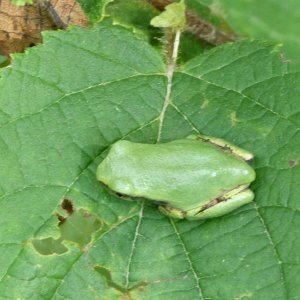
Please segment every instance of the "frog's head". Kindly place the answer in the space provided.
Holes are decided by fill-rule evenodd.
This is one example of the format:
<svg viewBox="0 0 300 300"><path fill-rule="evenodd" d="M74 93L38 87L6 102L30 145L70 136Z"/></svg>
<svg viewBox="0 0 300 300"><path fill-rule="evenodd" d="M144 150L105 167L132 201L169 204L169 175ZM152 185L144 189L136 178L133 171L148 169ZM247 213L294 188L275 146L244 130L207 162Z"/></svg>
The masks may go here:
<svg viewBox="0 0 300 300"><path fill-rule="evenodd" d="M98 167L96 173L97 179L103 183L107 186L112 190L118 193L126 195L133 189L133 183L128 178L126 173L126 169L130 168L130 160L128 160L128 156L130 149L131 142L125 140L121 140L113 144L108 154L101 163Z"/></svg>

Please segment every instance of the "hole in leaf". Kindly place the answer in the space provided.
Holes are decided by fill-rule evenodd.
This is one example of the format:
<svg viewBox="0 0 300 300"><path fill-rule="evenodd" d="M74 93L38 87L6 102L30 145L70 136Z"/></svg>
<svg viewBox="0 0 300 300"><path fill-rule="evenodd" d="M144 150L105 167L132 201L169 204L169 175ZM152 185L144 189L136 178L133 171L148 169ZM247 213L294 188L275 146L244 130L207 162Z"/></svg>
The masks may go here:
<svg viewBox="0 0 300 300"><path fill-rule="evenodd" d="M106 269L105 267L99 266L95 266L94 269L96 271L102 275L105 279L108 286L117 290L121 292L122 293L126 293L127 291L127 289L119 285L112 280L112 278L110 270Z"/></svg>
<svg viewBox="0 0 300 300"><path fill-rule="evenodd" d="M56 240L51 237L48 238L40 239L36 239L32 241L33 245L38 252L43 255L62 254L66 252L67 252L68 249L60 242L62 242L60 238Z"/></svg>
<svg viewBox="0 0 300 300"><path fill-rule="evenodd" d="M83 247L91 241L91 234L101 228L101 221L96 217L87 211L82 209L79 210L74 212L73 214L66 218L64 222L59 225L61 233L61 239L66 240L72 241L79 244L80 247Z"/></svg>
<svg viewBox="0 0 300 300"><path fill-rule="evenodd" d="M66 217L57 214L58 221L58 225L60 232L60 238L56 239L49 237L41 239L34 239L32 243L35 249L42 255L61 254L65 253L68 249L63 245L63 241L70 241L75 243L82 249L91 241L93 233L101 228L102 223L98 218L86 210L83 209L75 210L71 201L67 199L64 199L61 205L70 215Z"/></svg>
<svg viewBox="0 0 300 300"><path fill-rule="evenodd" d="M65 200L64 198L61 204L62 209L67 210L65 211L69 214L72 214L74 211L73 204L70 199L65 198Z"/></svg>
<svg viewBox="0 0 300 300"><path fill-rule="evenodd" d="M297 166L298 162L297 160L292 159L290 160L289 161L289 166L292 168L296 166Z"/></svg>
<svg viewBox="0 0 300 300"><path fill-rule="evenodd" d="M145 282L141 282L137 284L130 287L131 288L126 288L120 285L113 281L111 274L111 271L104 267L98 265L94 267L94 270L104 277L108 286L124 294L129 294L132 290L147 286L150 283Z"/></svg>

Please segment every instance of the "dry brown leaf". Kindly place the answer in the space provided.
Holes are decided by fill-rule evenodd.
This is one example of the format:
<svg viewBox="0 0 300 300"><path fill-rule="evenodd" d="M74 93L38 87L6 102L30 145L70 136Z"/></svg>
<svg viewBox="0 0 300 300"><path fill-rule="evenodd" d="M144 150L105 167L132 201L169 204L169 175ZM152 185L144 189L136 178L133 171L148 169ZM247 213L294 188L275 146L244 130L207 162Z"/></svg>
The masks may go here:
<svg viewBox="0 0 300 300"><path fill-rule="evenodd" d="M22 52L28 47L41 43L41 32L45 30L53 30L59 28L64 28L71 24L73 25L86 26L88 22L78 3L73 0L54 0L47 2L37 1L34 5L18 6L13 5L10 0L0 0L0 53L7 56L11 53L16 52Z"/></svg>
<svg viewBox="0 0 300 300"><path fill-rule="evenodd" d="M79 4L74 0L50 0L49 2L53 8L56 12L60 19L67 28L68 25L72 25L87 26L88 22L88 21Z"/></svg>

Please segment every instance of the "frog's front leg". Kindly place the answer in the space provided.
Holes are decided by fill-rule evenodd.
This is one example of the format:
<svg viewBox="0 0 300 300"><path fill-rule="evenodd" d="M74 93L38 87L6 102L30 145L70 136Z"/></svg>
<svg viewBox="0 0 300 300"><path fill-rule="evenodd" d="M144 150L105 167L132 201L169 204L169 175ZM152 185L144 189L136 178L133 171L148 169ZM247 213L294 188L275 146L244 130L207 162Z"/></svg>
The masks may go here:
<svg viewBox="0 0 300 300"><path fill-rule="evenodd" d="M159 207L158 207L160 211L161 212L165 215L171 218L182 219L184 219L186 217L186 213L183 211L179 209L171 207L172 206L164 205L159 205Z"/></svg>

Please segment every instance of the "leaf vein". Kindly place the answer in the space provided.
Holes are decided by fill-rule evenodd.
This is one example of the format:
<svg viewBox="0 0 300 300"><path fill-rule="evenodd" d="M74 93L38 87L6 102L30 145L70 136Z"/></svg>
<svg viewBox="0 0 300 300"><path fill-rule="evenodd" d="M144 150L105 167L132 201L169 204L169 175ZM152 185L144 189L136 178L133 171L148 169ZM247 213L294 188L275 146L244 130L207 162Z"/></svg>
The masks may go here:
<svg viewBox="0 0 300 300"><path fill-rule="evenodd" d="M255 203L255 207L257 214L257 215L260 220L263 227L264 227L267 238L268 239L272 249L273 249L274 255L278 263L278 265L281 281L284 290L285 296L285 298L288 300L289 298L288 293L288 289L286 285L286 283L284 279L284 274L282 265L282 261L280 258L279 252L278 251L274 243L270 232L261 214L260 213L258 208L256 204Z"/></svg>
<svg viewBox="0 0 300 300"><path fill-rule="evenodd" d="M288 118L287 118L283 115L275 111L263 104L242 93L242 92L224 87L217 84L204 79L204 78L195 76L184 72L181 72L181 73L196 79L201 80L206 83L226 90L226 91L233 92L238 94L257 105L261 107L267 111L288 122L295 126L298 129L296 130L300 130L299 125L294 122Z"/></svg>
<svg viewBox="0 0 300 300"><path fill-rule="evenodd" d="M200 284L199 278L193 265L193 264L186 247L175 224L173 219L170 219L170 222L180 243L182 247L187 260L190 267L190 269L196 282L196 287L198 291L199 299L205 299Z"/></svg>
<svg viewBox="0 0 300 300"><path fill-rule="evenodd" d="M103 149L84 167L74 179L66 188L65 192L63 194L59 199L64 198L67 194L72 188L72 187L77 181L84 172L88 169L91 164L107 150L107 147ZM0 282L6 277L21 253L23 252L25 248L21 248L20 250L7 268L6 272L3 275L0 279ZM147 123L140 127L133 130L128 133L122 138L125 138L133 132L137 132L136 131L141 129L156 120L156 118L154 118ZM45 224L52 218L52 213L51 216L40 226L38 228L33 234L32 237L34 237L44 225ZM24 189L18 190L15 192L20 192L26 188L22 188ZM41 185L37 187L43 187L44 185ZM0 199L5 197L6 196L1 196ZM52 185L55 186L61 186L59 185ZM46 186L48 186L49 185L45 185Z"/></svg>
<svg viewBox="0 0 300 300"><path fill-rule="evenodd" d="M64 100L66 98L71 95L75 95L97 87L103 86L116 83L117 82L125 81L134 78L141 76L164 76L163 74L155 73L151 74L140 74L122 78L115 80L104 82L89 86L71 93L67 93L62 96L56 100L50 103L38 111L32 113L26 114L25 114L20 117L15 118L1 125L0 130L1 130L5 127L20 120L25 119L32 116L37 115L57 104Z"/></svg>
<svg viewBox="0 0 300 300"><path fill-rule="evenodd" d="M137 241L141 224L142 219L143 215L144 205L145 201L143 200L140 211L139 216L139 217L135 231L134 237L132 243L131 251L129 257L126 269L125 278L126 282L125 283L125 288L128 289L129 287L129 280L131 265L133 256Z"/></svg>

